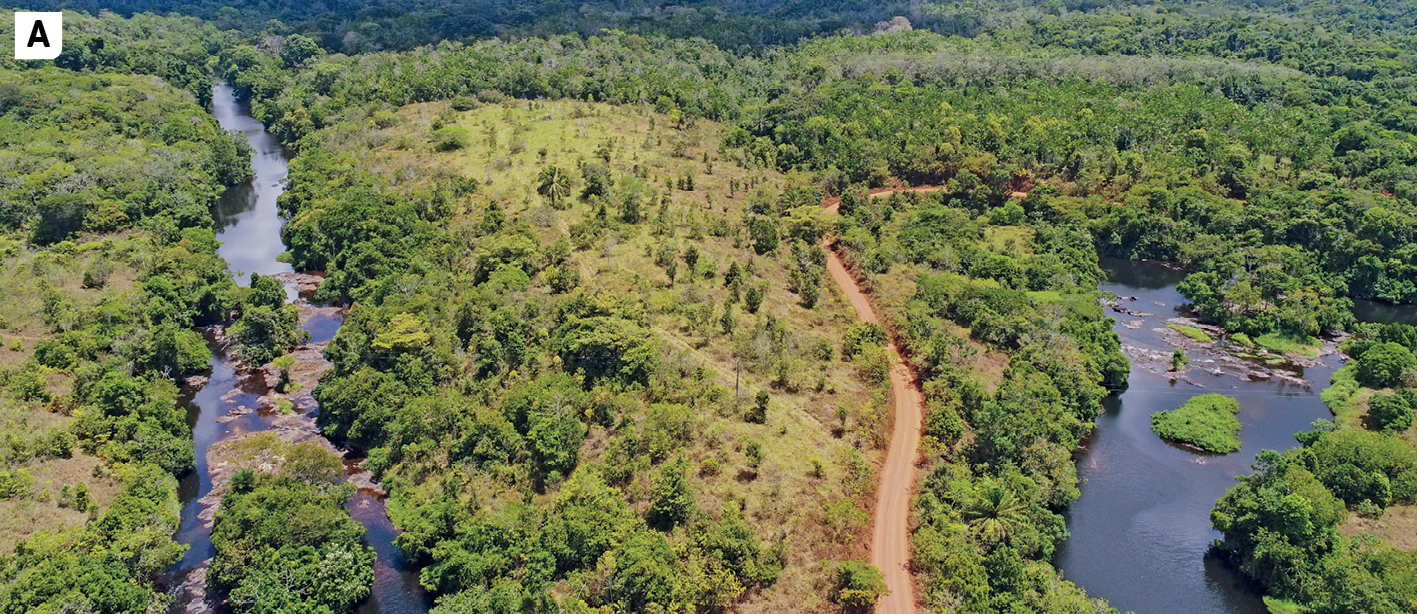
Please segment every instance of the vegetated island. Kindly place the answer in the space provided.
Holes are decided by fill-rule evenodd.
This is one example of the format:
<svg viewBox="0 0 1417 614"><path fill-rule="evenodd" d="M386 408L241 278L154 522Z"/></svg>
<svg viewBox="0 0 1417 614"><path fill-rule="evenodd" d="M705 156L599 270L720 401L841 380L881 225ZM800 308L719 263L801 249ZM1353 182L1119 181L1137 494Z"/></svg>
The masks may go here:
<svg viewBox="0 0 1417 614"><path fill-rule="evenodd" d="M1219 394L1204 394L1190 399L1182 407L1172 410L1155 412L1152 417L1152 428L1161 438L1194 446L1210 452L1225 454L1240 451L1241 443L1238 434L1242 427L1235 415L1241 408L1236 400Z"/></svg>

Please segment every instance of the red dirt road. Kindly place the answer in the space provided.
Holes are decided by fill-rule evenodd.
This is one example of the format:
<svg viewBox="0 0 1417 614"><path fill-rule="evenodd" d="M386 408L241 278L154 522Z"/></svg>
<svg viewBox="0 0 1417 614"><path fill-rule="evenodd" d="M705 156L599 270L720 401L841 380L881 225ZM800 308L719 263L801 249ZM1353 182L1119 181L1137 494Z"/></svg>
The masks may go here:
<svg viewBox="0 0 1417 614"><path fill-rule="evenodd" d="M920 438L922 397L914 382L914 375L903 362L892 342L888 347L894 364L890 374L895 407L892 434L885 461L881 471L873 520L870 562L882 571L890 593L879 601L875 609L875 614L913 614L916 610L913 581L909 569L910 554L908 529L911 492L914 480L914 466ZM862 322L880 323L872 306L835 252L829 249L827 266L830 276L846 297ZM830 210L837 210L837 198L824 201L823 206ZM911 190L927 191L934 188L924 187ZM872 194L883 193L893 190L872 191Z"/></svg>

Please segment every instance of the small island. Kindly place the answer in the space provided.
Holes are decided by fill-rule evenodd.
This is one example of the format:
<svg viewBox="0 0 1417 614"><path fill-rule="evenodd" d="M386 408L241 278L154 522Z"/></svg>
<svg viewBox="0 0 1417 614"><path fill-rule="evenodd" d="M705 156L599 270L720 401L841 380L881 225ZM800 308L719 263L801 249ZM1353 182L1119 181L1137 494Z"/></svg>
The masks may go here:
<svg viewBox="0 0 1417 614"><path fill-rule="evenodd" d="M1235 415L1240 409L1237 400L1218 394L1204 394L1192 398L1178 409L1158 412L1152 415L1152 429L1163 439L1191 445L1209 452L1224 454L1235 452L1242 448L1238 434L1242 426Z"/></svg>

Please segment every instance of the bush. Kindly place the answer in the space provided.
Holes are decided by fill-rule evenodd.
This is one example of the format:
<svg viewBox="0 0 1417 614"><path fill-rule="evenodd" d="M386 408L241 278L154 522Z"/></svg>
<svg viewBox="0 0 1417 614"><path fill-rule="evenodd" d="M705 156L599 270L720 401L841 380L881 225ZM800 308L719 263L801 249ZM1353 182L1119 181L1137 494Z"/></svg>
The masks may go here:
<svg viewBox="0 0 1417 614"><path fill-rule="evenodd" d="M863 323L849 328L843 338L841 357L845 360L850 360L854 358L868 345L884 345L888 340L886 330L878 324L872 323Z"/></svg>
<svg viewBox="0 0 1417 614"><path fill-rule="evenodd" d="M37 401L42 402L50 400L47 390L47 383L39 372L33 369L28 369L11 376L8 387L11 394L24 401Z"/></svg>
<svg viewBox="0 0 1417 614"><path fill-rule="evenodd" d="M779 230L775 221L765 217L753 217L749 223L749 233L754 251L760 255L766 254L774 251L778 248L780 240Z"/></svg>
<svg viewBox="0 0 1417 614"><path fill-rule="evenodd" d="M1414 419L1414 402L1417 402L1417 394L1410 390L1405 389L1391 395L1375 394L1369 401L1369 415L1380 429L1393 431L1404 431L1412 427Z"/></svg>
<svg viewBox="0 0 1417 614"><path fill-rule="evenodd" d="M747 422L757 424L765 424L767 415L767 408L770 401L770 394L765 390L759 390L755 397L755 403L745 412L744 419Z"/></svg>
<svg viewBox="0 0 1417 614"><path fill-rule="evenodd" d="M1392 481L1392 496L1395 501L1407 504L1417 503L1417 469L1406 471L1399 475L1397 479Z"/></svg>
<svg viewBox="0 0 1417 614"><path fill-rule="evenodd" d="M86 268L83 273L83 286L86 288L95 289L104 288L113 268L110 262L101 258L95 258Z"/></svg>
<svg viewBox="0 0 1417 614"><path fill-rule="evenodd" d="M1163 439L1185 443L1216 453L1230 453L1241 450L1241 442L1237 435L1242 426L1235 415L1241 408L1236 400L1217 394L1206 394L1191 398L1181 407L1175 410L1156 412L1152 417L1152 429Z"/></svg>
<svg viewBox="0 0 1417 614"><path fill-rule="evenodd" d="M72 433L66 430L52 429L38 435L36 439L34 453L36 457L47 458L71 458L73 448L77 443L77 437Z"/></svg>
<svg viewBox="0 0 1417 614"><path fill-rule="evenodd" d="M431 139L436 149L443 152L459 150L468 146L470 142L470 133L467 129L456 126L446 126L433 132Z"/></svg>
<svg viewBox="0 0 1417 614"><path fill-rule="evenodd" d="M837 566L837 580L832 600L849 610L866 611L873 607L881 597L889 593L882 573L878 568L864 561L844 561Z"/></svg>
<svg viewBox="0 0 1417 614"><path fill-rule="evenodd" d="M1364 352L1357 362L1357 379L1363 385L1372 388L1385 388L1393 386L1400 381L1403 374L1417 367L1417 359L1407 347L1392 342L1375 345Z"/></svg>
<svg viewBox="0 0 1417 614"><path fill-rule="evenodd" d="M926 423L926 434L946 445L953 445L964 435L964 421L953 406L939 404L935 404L930 407Z"/></svg>
<svg viewBox="0 0 1417 614"><path fill-rule="evenodd" d="M766 290L763 286L752 286L746 291L745 298L745 307L750 314L756 314L760 308L763 301Z"/></svg>
<svg viewBox="0 0 1417 614"><path fill-rule="evenodd" d="M755 440L750 440L745 443L745 456L748 460L751 467L757 469L760 465L763 459L761 443Z"/></svg>
<svg viewBox="0 0 1417 614"><path fill-rule="evenodd" d="M888 352L883 346L872 343L863 346L856 355L855 362L859 377L865 382L872 385L878 385L887 381L891 367L891 360Z"/></svg>

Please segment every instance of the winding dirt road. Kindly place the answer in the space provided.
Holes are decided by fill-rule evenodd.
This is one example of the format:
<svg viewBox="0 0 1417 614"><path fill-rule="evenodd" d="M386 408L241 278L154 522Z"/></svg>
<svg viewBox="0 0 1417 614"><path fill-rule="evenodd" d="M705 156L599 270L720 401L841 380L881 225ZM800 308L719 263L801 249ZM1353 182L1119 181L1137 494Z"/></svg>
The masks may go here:
<svg viewBox="0 0 1417 614"><path fill-rule="evenodd" d="M876 614L913 614L916 610L913 580L909 570L910 553L908 525L915 464L920 437L922 410L922 398L913 374L903 361L892 341L887 348L893 358L893 367L890 373L894 402L893 432L881 473L873 519L870 563L881 570L890 593L879 601L875 609ZM827 248L827 266L830 276L845 296L861 321L880 324L879 319L874 309L834 251ZM825 209L837 211L839 199L829 198L822 204ZM873 190L872 195L902 190ZM910 191L928 191L940 188L920 187Z"/></svg>

